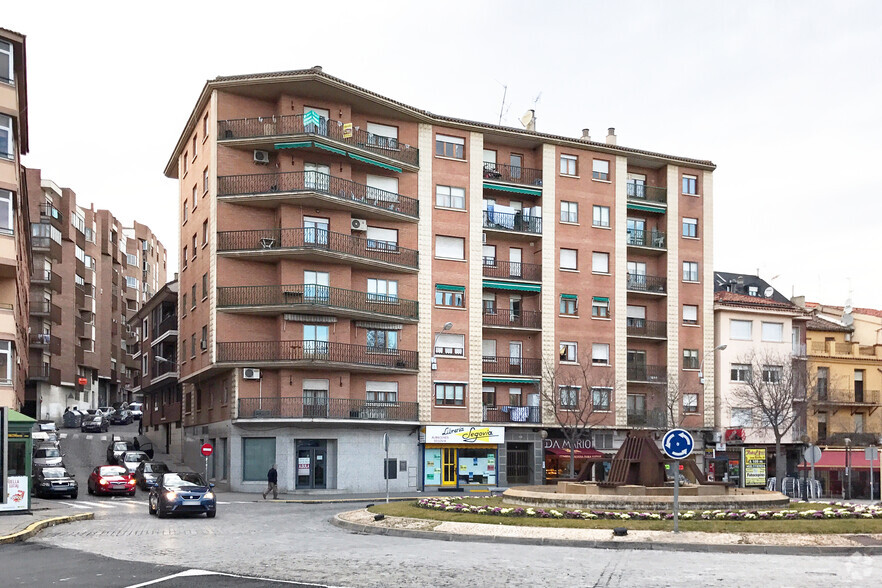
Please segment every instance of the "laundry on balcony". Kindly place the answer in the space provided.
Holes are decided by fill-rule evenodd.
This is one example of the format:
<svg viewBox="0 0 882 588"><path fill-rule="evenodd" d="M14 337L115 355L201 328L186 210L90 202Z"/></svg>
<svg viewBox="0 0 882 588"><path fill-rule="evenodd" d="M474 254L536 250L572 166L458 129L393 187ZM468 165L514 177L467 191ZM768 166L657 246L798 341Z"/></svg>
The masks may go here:
<svg viewBox="0 0 882 588"><path fill-rule="evenodd" d="M509 414L511 422L528 422L530 414L530 407L510 406L503 406L499 409L505 413Z"/></svg>

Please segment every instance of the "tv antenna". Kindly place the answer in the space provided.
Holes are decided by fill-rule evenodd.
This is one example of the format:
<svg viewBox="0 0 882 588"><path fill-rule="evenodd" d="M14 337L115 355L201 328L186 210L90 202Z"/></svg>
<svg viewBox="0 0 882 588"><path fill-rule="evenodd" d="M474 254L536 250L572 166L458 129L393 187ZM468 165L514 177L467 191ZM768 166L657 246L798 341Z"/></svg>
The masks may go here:
<svg viewBox="0 0 882 588"><path fill-rule="evenodd" d="M507 85L497 81L499 83L503 86L503 93L502 102L500 108L498 123L501 126L504 113L508 111L505 108L505 103L507 92Z"/></svg>

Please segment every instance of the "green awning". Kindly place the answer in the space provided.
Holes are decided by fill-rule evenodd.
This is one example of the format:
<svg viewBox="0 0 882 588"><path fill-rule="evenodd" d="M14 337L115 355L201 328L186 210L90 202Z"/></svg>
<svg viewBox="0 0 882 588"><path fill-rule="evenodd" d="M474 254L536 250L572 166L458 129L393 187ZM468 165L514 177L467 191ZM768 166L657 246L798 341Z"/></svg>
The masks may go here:
<svg viewBox="0 0 882 588"><path fill-rule="evenodd" d="M607 297L593 297L593 300L596 301L602 302L609 303L609 298Z"/></svg>
<svg viewBox="0 0 882 588"><path fill-rule="evenodd" d="M343 150L332 147L318 142L314 142L314 146L320 149L326 150L334 153L339 155L346 156L347 152Z"/></svg>
<svg viewBox="0 0 882 588"><path fill-rule="evenodd" d="M283 143L277 143L273 145L276 150L282 149L303 148L312 147L313 144L310 140L305 142Z"/></svg>
<svg viewBox="0 0 882 588"><path fill-rule="evenodd" d="M347 153L349 157L361 162L370 164L399 173L403 172L402 168L397 167L390 165L374 160L350 153Z"/></svg>
<svg viewBox="0 0 882 588"><path fill-rule="evenodd" d="M485 182L483 184L484 189L488 189L492 190L537 196L541 196L543 191L536 189L524 188L512 186L496 184Z"/></svg>
<svg viewBox="0 0 882 588"><path fill-rule="evenodd" d="M461 286L441 284L436 284L435 287L438 290L458 292L464 292L466 287Z"/></svg>
<svg viewBox="0 0 882 588"><path fill-rule="evenodd" d="M536 384L539 379L538 375L535 379L519 378L506 378L488 377L482 378L482 381L486 383L509 383L532 384Z"/></svg>
<svg viewBox="0 0 882 588"><path fill-rule="evenodd" d="M655 213L662 213L662 214L666 212L666 208L662 207L657 207L639 204L627 203L627 209L632 210Z"/></svg>
<svg viewBox="0 0 882 588"><path fill-rule="evenodd" d="M508 282L489 280L483 280L483 288L485 288L530 292L541 292L541 285L537 284L527 284L512 282Z"/></svg>
<svg viewBox="0 0 882 588"><path fill-rule="evenodd" d="M571 299L575 300L578 299L578 295L568 294L561 294L561 299Z"/></svg>

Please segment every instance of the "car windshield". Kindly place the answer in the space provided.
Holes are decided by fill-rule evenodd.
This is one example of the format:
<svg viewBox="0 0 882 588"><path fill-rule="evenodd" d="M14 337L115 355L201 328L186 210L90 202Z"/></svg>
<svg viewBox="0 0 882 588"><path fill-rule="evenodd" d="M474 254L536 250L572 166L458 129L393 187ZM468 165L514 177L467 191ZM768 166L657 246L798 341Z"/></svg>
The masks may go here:
<svg viewBox="0 0 882 588"><path fill-rule="evenodd" d="M170 471L166 464L162 463L154 463L152 464L145 464L144 469L145 472L156 473L166 473Z"/></svg>
<svg viewBox="0 0 882 588"><path fill-rule="evenodd" d="M41 458L61 457L59 450L55 448L48 448L44 449L41 449L37 451L36 457Z"/></svg>
<svg viewBox="0 0 882 588"><path fill-rule="evenodd" d="M128 443L126 442L116 442L113 447L114 451L125 451L129 449Z"/></svg>
<svg viewBox="0 0 882 588"><path fill-rule="evenodd" d="M101 476L116 476L128 474L125 468L118 466L104 466L98 469Z"/></svg>
<svg viewBox="0 0 882 588"><path fill-rule="evenodd" d="M129 462L136 462L143 461L147 455L143 453L130 453L132 452L126 454L124 457L124 461Z"/></svg>
<svg viewBox="0 0 882 588"><path fill-rule="evenodd" d="M130 411L131 410L140 410L142 406L140 403L134 403L129 406Z"/></svg>
<svg viewBox="0 0 882 588"><path fill-rule="evenodd" d="M67 477L66 471L62 468L46 468L42 470L42 474L44 478L60 478Z"/></svg>
<svg viewBox="0 0 882 588"><path fill-rule="evenodd" d="M191 486L207 486L200 474L194 473L174 473L170 474L166 474L163 479L164 486L180 488Z"/></svg>

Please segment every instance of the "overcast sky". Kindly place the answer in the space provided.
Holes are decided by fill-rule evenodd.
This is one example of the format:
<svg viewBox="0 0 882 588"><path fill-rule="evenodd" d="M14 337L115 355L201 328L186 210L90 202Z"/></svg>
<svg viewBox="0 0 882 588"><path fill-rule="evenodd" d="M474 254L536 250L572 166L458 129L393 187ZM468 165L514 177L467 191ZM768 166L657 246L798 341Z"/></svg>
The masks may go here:
<svg viewBox="0 0 882 588"><path fill-rule="evenodd" d="M177 185L163 176L164 166L205 81L216 76L286 70L322 65L325 72L416 107L446 115L497 123L504 85L508 86L502 124L519 126L518 119L529 107L537 110L537 130L576 137L589 127L594 140L604 140L607 127L615 127L619 145L711 160L718 166L714 176L714 270L761 274L787 297L794 293L831 304L843 304L852 288L854 305L882 308L880 249L882 209L882 114L882 3L873 1L715 2L594 2L334 2L16 2L3 7L0 25L27 35L30 152L23 161L60 185L74 189L81 205L108 208L127 225L135 218L149 225L168 248L171 267L177 267Z"/></svg>

